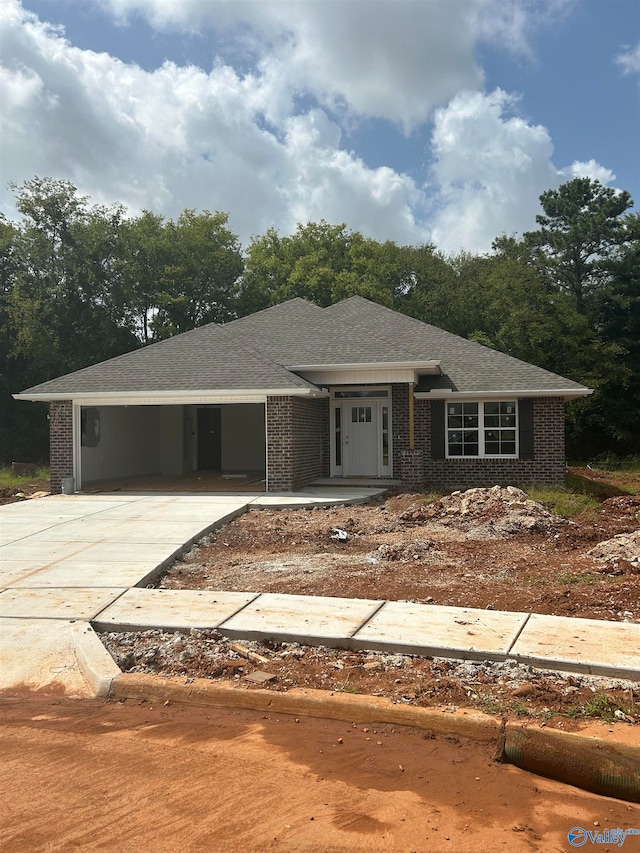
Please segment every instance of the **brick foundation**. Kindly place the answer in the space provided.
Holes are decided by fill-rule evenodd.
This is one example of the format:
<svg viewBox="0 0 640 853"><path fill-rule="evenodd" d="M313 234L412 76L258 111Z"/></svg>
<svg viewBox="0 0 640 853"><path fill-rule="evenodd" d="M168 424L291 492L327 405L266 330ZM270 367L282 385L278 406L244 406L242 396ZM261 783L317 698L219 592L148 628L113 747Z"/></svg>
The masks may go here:
<svg viewBox="0 0 640 853"><path fill-rule="evenodd" d="M50 459L51 491L54 495L61 493L61 483L63 478L73 477L73 406L70 400L51 402L49 408L50 430Z"/></svg>
<svg viewBox="0 0 640 853"><path fill-rule="evenodd" d="M424 459L422 450L415 449L402 451L402 455L400 475L403 490L410 491L420 491L423 489L425 480L424 469Z"/></svg>

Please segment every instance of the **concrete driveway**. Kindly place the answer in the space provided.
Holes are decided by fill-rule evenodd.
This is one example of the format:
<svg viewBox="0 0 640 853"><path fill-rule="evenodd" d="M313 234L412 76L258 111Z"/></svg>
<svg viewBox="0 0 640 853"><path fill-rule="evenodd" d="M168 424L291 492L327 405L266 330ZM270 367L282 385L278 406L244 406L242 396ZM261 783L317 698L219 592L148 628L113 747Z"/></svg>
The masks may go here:
<svg viewBox="0 0 640 853"><path fill-rule="evenodd" d="M198 538L244 512L250 505L285 508L365 501L385 490L361 488L335 490L319 487L288 495L256 493L218 494L136 494L130 493L60 496L18 502L0 507L0 690L23 685L35 688L63 689L71 695L95 695L92 687L86 683L78 663L74 641L78 628L88 623L132 587L144 587Z"/></svg>
<svg viewBox="0 0 640 853"><path fill-rule="evenodd" d="M58 496L11 504L0 508L0 690L21 685L61 690L76 696L93 696L93 688L87 684L75 653L73 624L86 623L135 584L145 585L192 542L210 530L241 513L256 495L218 496L114 495Z"/></svg>

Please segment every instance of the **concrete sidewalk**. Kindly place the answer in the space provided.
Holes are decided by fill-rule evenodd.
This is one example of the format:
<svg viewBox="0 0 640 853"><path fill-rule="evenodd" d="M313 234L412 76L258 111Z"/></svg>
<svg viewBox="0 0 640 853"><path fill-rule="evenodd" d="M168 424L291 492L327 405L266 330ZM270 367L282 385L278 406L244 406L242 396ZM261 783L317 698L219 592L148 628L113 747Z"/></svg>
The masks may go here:
<svg viewBox="0 0 640 853"><path fill-rule="evenodd" d="M147 589L147 584L193 542L251 507L292 507L361 502L381 492L373 489L330 490L321 487L293 495L103 495L54 497L0 507L0 690L23 684L38 687L59 684L72 695L96 695L118 670L91 629L114 631L161 629L173 631L210 627L231 638L276 640L462 659L517 660L540 668L640 680L640 624L612 622L377 600L250 593Z"/></svg>

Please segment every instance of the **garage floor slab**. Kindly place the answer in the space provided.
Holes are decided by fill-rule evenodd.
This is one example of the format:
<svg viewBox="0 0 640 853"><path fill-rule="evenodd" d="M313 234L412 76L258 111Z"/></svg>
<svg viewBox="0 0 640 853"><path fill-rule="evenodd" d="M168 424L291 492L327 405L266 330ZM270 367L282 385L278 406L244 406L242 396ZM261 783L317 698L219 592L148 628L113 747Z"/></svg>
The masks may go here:
<svg viewBox="0 0 640 853"><path fill-rule="evenodd" d="M388 601L353 637L354 647L361 649L385 650L398 653L479 659L503 660L528 619L528 614Z"/></svg>

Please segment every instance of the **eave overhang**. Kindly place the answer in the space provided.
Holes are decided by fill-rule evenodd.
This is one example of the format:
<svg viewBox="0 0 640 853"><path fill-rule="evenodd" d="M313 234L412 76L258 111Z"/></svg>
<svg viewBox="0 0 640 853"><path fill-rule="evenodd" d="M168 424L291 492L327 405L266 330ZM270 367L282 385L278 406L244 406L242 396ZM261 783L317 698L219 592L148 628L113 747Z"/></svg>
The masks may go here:
<svg viewBox="0 0 640 853"><path fill-rule="evenodd" d="M26 392L12 395L17 400L51 402L63 400L72 400L74 404L87 406L106 405L168 405L213 404L229 402L265 402L268 396L289 396L315 398L328 396L328 392L319 388L269 388L261 389L190 390L186 391L154 391L100 392L30 393Z"/></svg>
<svg viewBox="0 0 640 853"><path fill-rule="evenodd" d="M593 393L593 389L586 388L582 389L539 389L488 391L467 391L461 392L453 389L439 388L428 391L416 391L414 395L416 399L432 399L441 400L460 399L465 400L519 398L559 397L566 401L588 396Z"/></svg>
<svg viewBox="0 0 640 853"><path fill-rule="evenodd" d="M344 371L399 370L413 370L419 375L440 374L440 360L422 360L420 361L377 362L365 363L360 362L354 363L331 363L284 365L286 369L293 372L334 371Z"/></svg>

